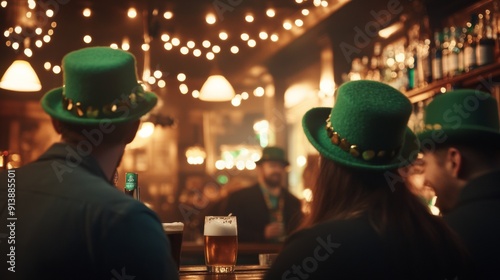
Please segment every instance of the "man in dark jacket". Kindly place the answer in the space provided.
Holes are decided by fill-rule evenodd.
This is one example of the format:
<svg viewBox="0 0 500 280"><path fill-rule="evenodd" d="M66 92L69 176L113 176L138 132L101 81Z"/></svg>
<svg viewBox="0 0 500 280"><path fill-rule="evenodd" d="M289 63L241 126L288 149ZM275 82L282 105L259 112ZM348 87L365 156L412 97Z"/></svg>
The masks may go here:
<svg viewBox="0 0 500 280"><path fill-rule="evenodd" d="M475 267L474 278L479 279L491 279L498 278L498 267L500 263L500 214L500 148L500 136L498 106L494 98L488 93L472 90L456 90L436 97L425 110L425 131L419 134L424 154L426 184L434 188L438 197L437 202L446 222L457 232L464 242L472 257Z"/></svg>
<svg viewBox="0 0 500 280"><path fill-rule="evenodd" d="M51 117L55 129L61 136L61 142L54 144L37 160L18 169L5 171L0 174L0 219L11 223L9 242L0 241L2 269L0 273L1 279L178 279L178 272L170 253L170 246L157 215L142 203L124 194L113 186L113 179L126 145L134 139L140 122L139 118L155 106L157 98L154 93L145 91L137 82L135 59L130 53L105 47L91 47L72 52L63 57L64 86L50 91L43 96L41 103L43 108Z"/></svg>
<svg viewBox="0 0 500 280"><path fill-rule="evenodd" d="M261 159L257 161L258 182L254 185L234 192L227 197L225 203L225 213L231 213L237 217L239 242L279 242L283 241L287 234L296 229L302 219L301 202L284 187L283 184L286 174L286 168L289 164L285 157L285 153L283 149L276 147L266 147L263 150Z"/></svg>

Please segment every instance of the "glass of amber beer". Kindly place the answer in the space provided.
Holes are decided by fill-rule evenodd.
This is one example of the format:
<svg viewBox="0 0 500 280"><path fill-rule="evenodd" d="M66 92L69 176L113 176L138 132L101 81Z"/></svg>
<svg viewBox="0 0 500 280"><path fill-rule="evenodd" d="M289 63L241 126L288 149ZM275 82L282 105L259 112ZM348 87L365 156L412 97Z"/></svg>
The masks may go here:
<svg viewBox="0 0 500 280"><path fill-rule="evenodd" d="M204 233L204 248L205 262L209 273L233 273L236 264L238 247L237 232L237 223L236 216L205 216Z"/></svg>

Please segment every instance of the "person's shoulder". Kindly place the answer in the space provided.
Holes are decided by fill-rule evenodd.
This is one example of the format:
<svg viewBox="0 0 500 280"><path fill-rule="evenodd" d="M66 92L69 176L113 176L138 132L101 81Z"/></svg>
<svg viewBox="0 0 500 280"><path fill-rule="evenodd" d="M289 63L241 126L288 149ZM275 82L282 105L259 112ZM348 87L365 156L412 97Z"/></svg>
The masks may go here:
<svg viewBox="0 0 500 280"><path fill-rule="evenodd" d="M356 242L371 239L371 240L380 238L376 232L370 224L368 220L363 217L361 218L356 218L344 220L332 220L320 223L311 227L300 230L294 233L289 239L289 241L299 240L300 243L303 240L314 240L318 237L327 237L336 239L345 243Z"/></svg>

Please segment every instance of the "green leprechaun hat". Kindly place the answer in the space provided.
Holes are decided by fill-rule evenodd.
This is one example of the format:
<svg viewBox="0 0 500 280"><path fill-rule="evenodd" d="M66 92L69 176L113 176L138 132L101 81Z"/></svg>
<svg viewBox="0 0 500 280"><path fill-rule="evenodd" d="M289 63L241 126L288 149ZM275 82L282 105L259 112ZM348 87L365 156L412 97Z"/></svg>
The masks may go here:
<svg viewBox="0 0 500 280"><path fill-rule="evenodd" d="M405 95L388 85L379 82L364 80L347 82L338 88L336 102L333 108L312 108L304 115L302 123L304 131L309 141L319 152L323 156L337 163L354 168L369 170L387 170L408 165L416 159L419 149L419 142L414 133L406 126L412 111L411 103Z"/></svg>
<svg viewBox="0 0 500 280"><path fill-rule="evenodd" d="M497 101L488 93L482 91L470 89L459 89L436 96L428 105L425 109L424 118L424 130L418 134L419 139L428 146L430 141L436 144L452 142L466 142L477 141L479 138L483 144L492 143L499 146L500 140L500 132L499 115Z"/></svg>
<svg viewBox="0 0 500 280"><path fill-rule="evenodd" d="M262 151L262 155L260 159L254 163L259 164L265 161L274 161L281 162L283 165L288 166L289 164L288 160L286 159L285 152L282 148L276 147L265 147Z"/></svg>
<svg viewBox="0 0 500 280"><path fill-rule="evenodd" d="M65 122L86 125L96 125L104 120L110 123L118 123L136 120L150 111L157 104L157 97L154 93L145 91L138 81L136 69L136 61L134 56L128 52L107 47L89 47L71 52L63 57L62 64L64 83L62 87L52 89L42 97L41 104L44 110L52 117Z"/></svg>

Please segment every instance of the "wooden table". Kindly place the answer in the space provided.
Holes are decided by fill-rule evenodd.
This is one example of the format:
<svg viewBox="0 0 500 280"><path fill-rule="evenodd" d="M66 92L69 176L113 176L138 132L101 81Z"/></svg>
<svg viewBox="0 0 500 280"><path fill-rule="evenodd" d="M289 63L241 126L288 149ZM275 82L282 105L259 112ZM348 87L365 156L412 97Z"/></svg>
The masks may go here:
<svg viewBox="0 0 500 280"><path fill-rule="evenodd" d="M222 274L212 274L207 272L206 266L181 266L179 274L180 276L180 280L185 280L189 279L194 280L202 280L207 279L216 280L227 280L236 279L241 280L252 279L254 280L263 279L266 272L269 267L268 266L250 265L237 265L234 273Z"/></svg>

